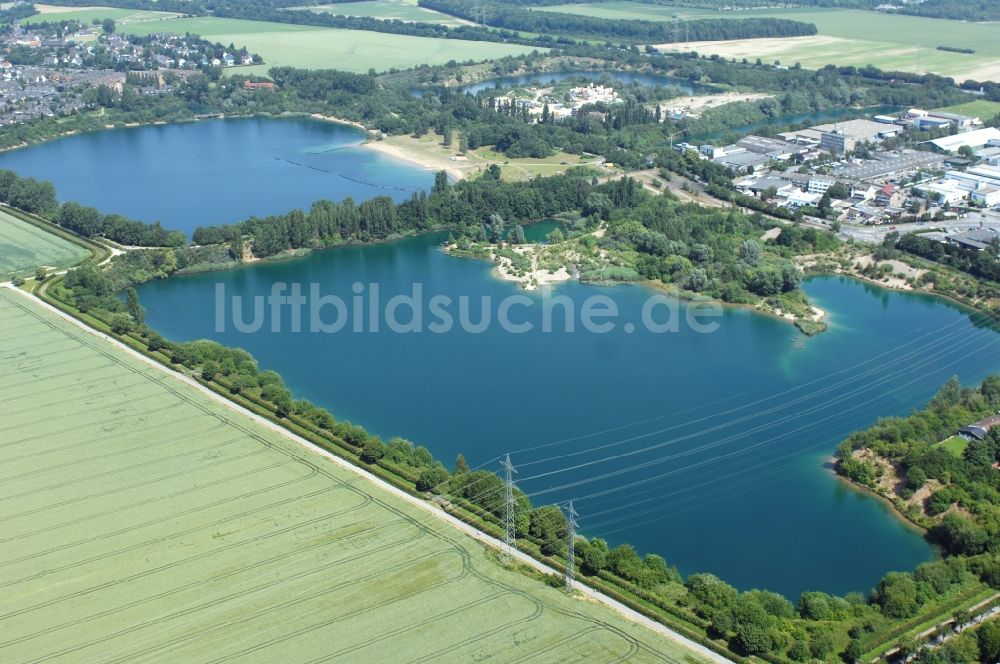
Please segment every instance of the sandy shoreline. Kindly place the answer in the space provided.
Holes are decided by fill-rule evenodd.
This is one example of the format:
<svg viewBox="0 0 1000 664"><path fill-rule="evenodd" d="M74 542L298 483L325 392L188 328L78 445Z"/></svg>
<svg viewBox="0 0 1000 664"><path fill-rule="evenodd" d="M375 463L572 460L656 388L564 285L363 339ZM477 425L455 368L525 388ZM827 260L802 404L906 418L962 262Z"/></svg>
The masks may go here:
<svg viewBox="0 0 1000 664"><path fill-rule="evenodd" d="M531 254L532 270L521 276L515 275L511 259L498 255L496 249L491 249L489 257L475 256L469 256L482 260L489 260L494 264L493 275L502 280L518 283L522 289L529 291L536 290L540 287L547 286L571 280L574 276L567 267L561 266L555 273L538 267L538 252L545 245L526 244L507 247L520 255ZM457 244L449 244L444 247L445 254L456 256L454 252L457 248ZM462 257L462 253L456 255Z"/></svg>
<svg viewBox="0 0 1000 664"><path fill-rule="evenodd" d="M495 271L501 279L519 283L524 290L530 291L545 286L570 280L574 277L565 266L561 266L555 273L538 267L538 245L517 245L510 248L521 256L531 253L532 269L522 276L514 275L512 262L509 258L498 256L495 250L491 252L491 259L496 266Z"/></svg>
<svg viewBox="0 0 1000 664"><path fill-rule="evenodd" d="M428 158L402 146L382 141L370 140L363 143L360 147L378 152L387 156L415 164L427 170L436 172L444 170L452 181L457 181L466 178L468 174L455 164L464 162L451 162L447 164L438 159Z"/></svg>
<svg viewBox="0 0 1000 664"><path fill-rule="evenodd" d="M364 131L368 138L360 147L378 152L387 156L415 164L427 170L436 172L444 170L453 181L464 179L467 175L457 164L469 162L452 162L449 157L447 162L440 158L422 154L405 146L376 139L381 134L377 130L366 127L362 123L338 117L314 113L309 116L314 119L353 127Z"/></svg>

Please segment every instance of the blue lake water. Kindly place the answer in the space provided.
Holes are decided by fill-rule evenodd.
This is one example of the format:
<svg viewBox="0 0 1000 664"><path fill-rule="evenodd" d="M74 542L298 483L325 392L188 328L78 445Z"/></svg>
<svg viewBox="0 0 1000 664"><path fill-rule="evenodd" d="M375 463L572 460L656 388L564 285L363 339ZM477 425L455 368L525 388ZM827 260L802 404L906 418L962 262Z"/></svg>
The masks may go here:
<svg viewBox="0 0 1000 664"><path fill-rule="evenodd" d="M839 593L870 588L887 570L909 569L935 555L930 546L878 501L844 486L824 465L837 443L851 431L919 406L952 374L971 384L1000 367L999 338L966 311L933 298L893 292L842 278L812 278L804 290L831 315L829 331L807 341L787 322L735 308L725 309L712 334L698 334L684 324L674 333L628 332L623 322L637 323L652 291L640 286L600 287L565 282L554 291L564 302L554 310L555 333L538 330L542 298L493 277L490 264L443 255L440 234L364 247L347 247L318 252L300 260L258 264L223 273L192 275L144 285L139 291L151 325L171 339L211 338L250 350L264 367L281 372L294 392L384 437L400 435L426 446L449 466L461 451L473 466L496 468L499 455L510 452L519 472L519 485L538 503L575 499L584 534L633 543L640 551L659 553L683 572L712 571L740 588L765 587L794 596L808 588ZM0 166L55 181L61 196L190 231L193 227L308 206L317 197L409 196L409 189L429 186L433 175L355 147L361 135L349 128L312 121L250 119L101 132L0 155ZM232 323L216 330L215 286L245 298L268 294L275 282L312 284L351 303L356 283L367 293L378 283L382 304L422 283L424 302L435 295L468 299L471 320L478 321L483 296L496 306L507 297L521 296L511 318L536 322L535 330L515 334L489 324L484 331L407 334L388 332L295 333L286 319L281 332L239 333ZM608 298L620 311L614 331L599 334L560 327L566 306L578 311L596 294ZM551 225L528 228L529 236L542 238Z"/></svg>
<svg viewBox="0 0 1000 664"><path fill-rule="evenodd" d="M498 456L509 451L519 471L519 485L537 503L575 499L584 534L633 543L641 551L659 553L683 572L710 571L743 588L764 587L794 596L808 588L840 593L868 589L888 570L909 569L934 556L931 547L879 502L842 484L824 464L839 441L853 430L921 405L954 373L970 384L1000 366L999 338L963 310L927 297L891 292L843 278L812 278L804 288L818 305L831 312L831 330L805 342L789 323L742 309L724 309L715 333L627 331L622 323L609 333L568 332L559 325L562 310L553 308L557 332L540 331L541 296L533 293L514 319L536 322L536 330L515 335L494 324L479 334L455 329L445 334L341 331L335 334L292 332L286 316L281 332L239 333L230 322L222 332L215 329L215 287L222 283L228 295L267 295L275 282L312 284L351 303L353 284L379 284L381 304L421 283L425 302L434 295L469 298L470 321L478 321L483 296L495 303L521 293L515 285L494 278L488 263L443 255L438 234L368 247L350 247L318 252L302 260L258 265L230 272L188 276L145 285L139 292L151 325L173 339L211 338L250 350L264 366L281 372L294 392L384 437L400 435L426 446L450 466L459 451L475 466L496 469ZM604 294L618 306L621 321L641 321L642 306L653 292L640 286L599 287L566 282L554 291L579 311L588 297Z"/></svg>
<svg viewBox="0 0 1000 664"><path fill-rule="evenodd" d="M358 146L364 139L363 132L352 127L308 119L239 118L174 125L148 126L78 135L19 150L0 154L0 167L54 182L59 200L71 200L146 221L159 220L168 228L190 233L196 226L237 222L250 216L283 213L322 198L338 200L351 195L358 201L388 194L398 201L432 185L434 173Z"/></svg>

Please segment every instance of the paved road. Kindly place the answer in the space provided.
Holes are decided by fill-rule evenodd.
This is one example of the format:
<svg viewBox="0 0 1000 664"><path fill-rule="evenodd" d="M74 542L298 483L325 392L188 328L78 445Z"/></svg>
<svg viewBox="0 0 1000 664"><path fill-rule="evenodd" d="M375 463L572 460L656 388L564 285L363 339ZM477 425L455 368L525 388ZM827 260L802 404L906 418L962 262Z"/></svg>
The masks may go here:
<svg viewBox="0 0 1000 664"><path fill-rule="evenodd" d="M926 639L938 631L951 626L953 631L944 635L940 640L925 644L922 648L936 648L970 628L991 620L995 619L1000 611L1000 607L994 607L989 610L974 616L970 621L955 628L954 619L945 620L919 633L915 638L919 640ZM1000 593L997 593L978 603L969 608L968 612L974 612L1000 599ZM899 652L899 648L895 647L882 654L876 661L881 661L891 657ZM915 654L908 657L905 661L910 662L917 658Z"/></svg>
<svg viewBox="0 0 1000 664"><path fill-rule="evenodd" d="M849 224L842 224L839 234L843 239L852 239L858 242L873 244L881 244L889 232L898 232L903 234L921 231L939 230L946 232L959 232L981 228L992 228L1000 231L1000 213L992 211L977 213L970 213L963 218L936 222L895 224L887 224L872 226L864 226ZM810 225L829 228L829 222L817 219L809 218Z"/></svg>
<svg viewBox="0 0 1000 664"><path fill-rule="evenodd" d="M196 389L209 398L271 430L352 472L398 498L404 500L496 550L507 551L503 543L441 510L438 506L409 494L274 423L232 402L199 383L189 376L174 371L136 351L108 335L93 329L39 298L20 289L11 287L16 292L63 319L150 366ZM598 602L604 604L628 619L643 626L717 664L733 664L729 660L657 622L629 608L623 604L579 582L574 582L574 589ZM522 562L546 574L562 575L559 571L549 567L520 551L509 552Z"/></svg>

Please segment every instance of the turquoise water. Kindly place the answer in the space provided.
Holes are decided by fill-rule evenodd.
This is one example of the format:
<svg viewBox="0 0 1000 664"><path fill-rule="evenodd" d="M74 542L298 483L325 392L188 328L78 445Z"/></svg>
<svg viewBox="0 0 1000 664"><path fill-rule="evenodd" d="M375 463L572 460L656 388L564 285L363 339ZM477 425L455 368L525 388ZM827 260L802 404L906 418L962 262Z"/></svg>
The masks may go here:
<svg viewBox="0 0 1000 664"><path fill-rule="evenodd" d="M358 201L386 194L399 201L432 184L433 174L419 167L358 147L365 135L352 127L308 119L278 119L244 118L174 125L150 126L78 135L27 148L0 154L0 167L54 182L60 200L73 200L110 213L118 213L146 221L160 220L166 227L190 233L196 226L238 222L252 215L280 214L322 198L339 200L351 195Z"/></svg>
<svg viewBox="0 0 1000 664"><path fill-rule="evenodd" d="M555 309L556 332L539 330L542 295L534 294L510 317L537 325L529 333L508 333L495 324L478 334L456 329L444 334L353 331L351 325L334 334L292 332L288 312L280 314L281 332L240 333L227 318L224 332L215 330L215 288L221 283L228 295L265 295L275 282L313 283L350 303L355 282L367 293L378 283L381 304L421 283L425 302L433 295L469 296L472 321L478 321L481 299L523 295L516 285L493 278L489 263L443 255L440 234L377 245L326 250L300 260L251 266L229 272L188 276L148 284L139 289L151 325L171 339L211 338L250 350L263 366L281 372L295 393L384 437L401 435L426 446L449 466L461 451L473 466L496 468L498 455L511 452L521 486L537 503L575 499L584 534L633 543L640 551L659 553L683 572L712 571L740 588L765 587L794 596L808 588L840 593L868 589L888 570L911 568L935 555L927 543L893 516L882 503L842 485L824 464L839 441L851 431L922 405L942 382L956 373L968 384L1000 367L998 338L964 311L936 299L887 291L843 278L813 278L804 287L817 304L831 313L831 330L807 341L787 322L735 308L724 309L716 332L702 335L683 325L676 333L628 332L623 322L641 321L641 308L653 292L641 286L597 287L565 282L555 290L577 309L594 294L609 297L621 312L614 330L604 334L562 330L563 310Z"/></svg>

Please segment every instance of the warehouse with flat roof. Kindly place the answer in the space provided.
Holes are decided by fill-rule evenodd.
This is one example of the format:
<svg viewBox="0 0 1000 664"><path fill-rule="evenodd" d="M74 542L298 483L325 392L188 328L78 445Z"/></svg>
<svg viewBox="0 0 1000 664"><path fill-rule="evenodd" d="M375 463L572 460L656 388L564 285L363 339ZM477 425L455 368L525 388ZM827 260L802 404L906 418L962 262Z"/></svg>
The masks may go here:
<svg viewBox="0 0 1000 664"><path fill-rule="evenodd" d="M975 149L995 144L1000 147L1000 129L990 127L982 129L961 133L936 139L929 141L937 148L946 152L956 152L962 147L968 147Z"/></svg>

